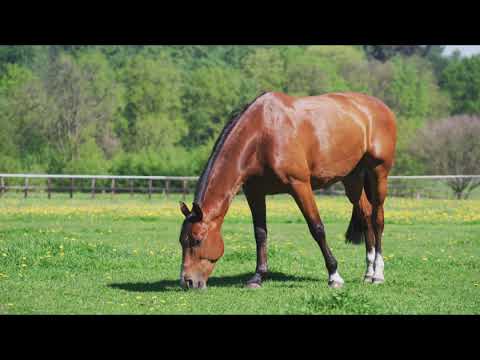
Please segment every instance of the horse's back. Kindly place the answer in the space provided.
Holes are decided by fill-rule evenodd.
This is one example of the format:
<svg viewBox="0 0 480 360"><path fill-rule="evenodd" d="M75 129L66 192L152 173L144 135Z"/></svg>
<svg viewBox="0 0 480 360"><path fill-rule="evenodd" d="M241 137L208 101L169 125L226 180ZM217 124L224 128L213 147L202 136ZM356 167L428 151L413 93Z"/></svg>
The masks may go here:
<svg viewBox="0 0 480 360"><path fill-rule="evenodd" d="M366 154L383 162L392 163L396 138L395 117L388 107L375 97L357 93L333 93L309 97L293 97L280 93L271 93L264 100L265 127L267 135L266 140L268 165L277 171L279 176L286 181L289 176L304 178L309 175L327 180L346 176Z"/></svg>

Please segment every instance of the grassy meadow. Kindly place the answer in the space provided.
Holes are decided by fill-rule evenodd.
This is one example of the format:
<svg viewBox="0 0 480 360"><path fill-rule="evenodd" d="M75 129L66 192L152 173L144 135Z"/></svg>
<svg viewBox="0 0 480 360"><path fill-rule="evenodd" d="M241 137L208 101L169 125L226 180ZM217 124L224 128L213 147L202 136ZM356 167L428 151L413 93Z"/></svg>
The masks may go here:
<svg viewBox="0 0 480 360"><path fill-rule="evenodd" d="M235 198L224 225L225 255L218 263L205 291L185 291L179 288L178 279L181 257L178 237L182 216L178 208L178 198L156 195L150 200L144 196L103 195L91 200L87 195L75 195L74 200L56 193L50 201L42 193L23 199L20 194L8 194L0 200L0 314L480 314L480 200L439 200L388 198L386 206L386 223L384 236L385 284L376 286L362 283L365 266L365 247L345 244L344 238L351 212L351 206L346 198L319 196L317 202L326 227L327 240L339 263L339 270L346 283L344 289L334 290L327 288L327 275L322 256L293 200L285 195L268 198L269 250L270 276L261 289L247 289L242 286L255 269L255 246L250 215L246 202L241 195Z"/></svg>

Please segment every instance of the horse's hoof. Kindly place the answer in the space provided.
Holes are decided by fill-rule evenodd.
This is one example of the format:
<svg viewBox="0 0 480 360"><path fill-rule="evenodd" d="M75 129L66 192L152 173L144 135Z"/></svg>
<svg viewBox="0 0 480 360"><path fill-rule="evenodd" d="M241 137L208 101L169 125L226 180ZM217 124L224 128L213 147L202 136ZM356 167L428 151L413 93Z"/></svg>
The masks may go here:
<svg viewBox="0 0 480 360"><path fill-rule="evenodd" d="M373 277L371 276L365 276L364 278L364 282L367 283L372 283L373 281Z"/></svg>
<svg viewBox="0 0 480 360"><path fill-rule="evenodd" d="M372 283L375 284L383 284L385 280L382 278L373 278Z"/></svg>
<svg viewBox="0 0 480 360"><path fill-rule="evenodd" d="M342 288L344 284L341 282L334 281L330 281L328 284L329 287L332 288L336 289L338 288Z"/></svg>
<svg viewBox="0 0 480 360"><path fill-rule="evenodd" d="M250 283L247 283L246 286L247 288L254 289L261 288L261 284L254 282Z"/></svg>

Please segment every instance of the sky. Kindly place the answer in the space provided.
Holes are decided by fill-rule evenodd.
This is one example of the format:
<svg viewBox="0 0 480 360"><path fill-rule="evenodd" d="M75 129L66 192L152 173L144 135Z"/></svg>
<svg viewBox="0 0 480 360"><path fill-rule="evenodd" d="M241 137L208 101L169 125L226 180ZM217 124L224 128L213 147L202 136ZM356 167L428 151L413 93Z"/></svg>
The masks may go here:
<svg viewBox="0 0 480 360"><path fill-rule="evenodd" d="M452 54L456 49L460 50L461 54L464 56L469 56L480 53L480 45L447 45L445 48L443 55L448 55Z"/></svg>

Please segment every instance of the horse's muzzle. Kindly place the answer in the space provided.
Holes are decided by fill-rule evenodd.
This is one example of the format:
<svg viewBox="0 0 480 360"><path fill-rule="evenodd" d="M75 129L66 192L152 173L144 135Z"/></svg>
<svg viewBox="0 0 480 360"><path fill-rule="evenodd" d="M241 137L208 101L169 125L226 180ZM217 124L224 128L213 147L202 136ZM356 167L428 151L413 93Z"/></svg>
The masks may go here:
<svg viewBox="0 0 480 360"><path fill-rule="evenodd" d="M190 278L184 277L180 280L180 284L182 288L187 289L206 289L206 282L201 280L200 281L196 281Z"/></svg>

